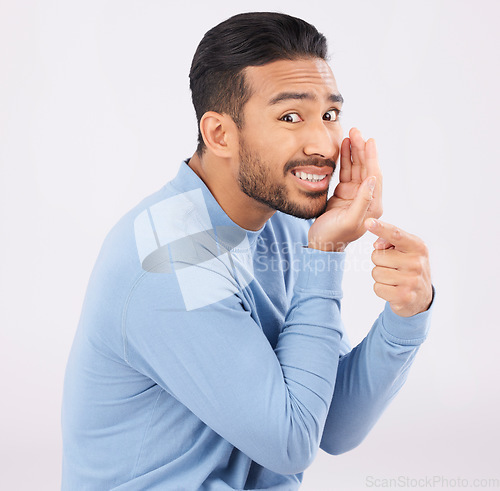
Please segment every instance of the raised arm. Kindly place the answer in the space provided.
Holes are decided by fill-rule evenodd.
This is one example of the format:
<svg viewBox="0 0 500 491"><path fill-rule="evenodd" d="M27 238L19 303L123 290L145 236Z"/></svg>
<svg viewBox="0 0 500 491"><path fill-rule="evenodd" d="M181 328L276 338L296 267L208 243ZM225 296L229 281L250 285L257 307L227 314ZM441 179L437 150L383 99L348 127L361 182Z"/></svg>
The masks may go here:
<svg viewBox="0 0 500 491"><path fill-rule="evenodd" d="M374 289L376 294L387 301L385 308L364 340L350 352L341 358L339 363L336 386L322 440L321 448L330 453L337 454L350 450L361 442L406 380L408 370L419 347L426 337L430 319L430 306L433 297L427 248L422 240L389 224L369 219L365 225L378 236L372 258L375 265L372 274L375 280Z"/></svg>
<svg viewBox="0 0 500 491"><path fill-rule="evenodd" d="M363 224L373 200L376 177L362 176L352 172L355 177L350 190L337 211L329 210L315 222L313 233L309 234L309 248L301 248L299 255L300 268L285 321L274 350L259 325L259 312L254 308L246 290L238 285L233 254L228 252L229 262L223 263L224 254L198 264L175 264L169 269L178 272L185 289L199 292L189 281L201 282L223 300L192 309L186 308L173 274L145 274L135 288L123 316L125 356L131 366L149 377L185 406L210 428L262 466L280 474L293 474L303 471L312 461L319 447L333 394L339 360L342 327L340 307L343 252L327 252L320 250L324 244L346 244L365 231ZM332 221L339 227L334 236L326 232L331 229ZM328 215L324 224L318 221ZM213 249L204 245L205 252Z"/></svg>
<svg viewBox="0 0 500 491"><path fill-rule="evenodd" d="M124 313L123 333L126 359L137 371L149 377L192 412L211 429L265 468L281 474L295 474L301 472L312 462L319 446L335 384L342 328L340 317L341 275L344 253L327 253L304 248L301 252L301 267L288 313L274 351L251 311L249 300L244 291L236 291L232 276L220 274L229 263L215 262L210 268L205 264L203 273L207 288L227 292L227 299L187 311L171 274L144 275L137 285ZM332 275L331 270L337 270L338 274Z"/></svg>

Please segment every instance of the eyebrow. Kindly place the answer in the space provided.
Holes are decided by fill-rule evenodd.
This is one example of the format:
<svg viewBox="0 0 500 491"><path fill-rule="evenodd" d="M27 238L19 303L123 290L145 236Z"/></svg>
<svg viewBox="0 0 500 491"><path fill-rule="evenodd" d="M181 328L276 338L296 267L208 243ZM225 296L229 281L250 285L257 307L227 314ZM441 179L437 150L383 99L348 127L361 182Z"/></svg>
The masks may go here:
<svg viewBox="0 0 500 491"><path fill-rule="evenodd" d="M269 104L273 105L283 101L292 100L302 100L306 99L311 100L315 100L316 96L310 93L306 92L282 92L277 95L270 100ZM333 103L342 103L345 101L340 93L335 94L333 93L328 96L328 100Z"/></svg>

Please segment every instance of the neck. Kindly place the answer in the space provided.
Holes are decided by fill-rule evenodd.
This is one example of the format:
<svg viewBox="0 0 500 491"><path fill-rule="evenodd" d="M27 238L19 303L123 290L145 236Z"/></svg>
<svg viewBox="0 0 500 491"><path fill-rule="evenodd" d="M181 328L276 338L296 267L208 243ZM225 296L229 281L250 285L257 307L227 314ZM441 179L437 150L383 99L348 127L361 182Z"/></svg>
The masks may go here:
<svg viewBox="0 0 500 491"><path fill-rule="evenodd" d="M265 205L246 195L240 188L235 167L228 159L223 159L210 155L207 151L200 157L196 152L188 163L191 168L205 184L218 203L231 220L241 227L247 230L254 231L258 230L263 227L267 220L274 214L275 210Z"/></svg>

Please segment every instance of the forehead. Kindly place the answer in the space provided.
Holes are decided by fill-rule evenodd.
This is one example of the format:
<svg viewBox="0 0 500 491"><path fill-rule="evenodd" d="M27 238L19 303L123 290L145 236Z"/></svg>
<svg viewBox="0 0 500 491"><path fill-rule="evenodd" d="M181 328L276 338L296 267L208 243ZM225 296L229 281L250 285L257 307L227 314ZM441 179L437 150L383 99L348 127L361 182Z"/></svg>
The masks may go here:
<svg viewBox="0 0 500 491"><path fill-rule="evenodd" d="M286 91L304 91L311 92L318 98L327 98L332 94L338 94L337 84L331 69L326 61L318 58L312 59L284 60L277 61L261 66L253 66L245 68L245 77L252 90L252 98L269 100L278 93Z"/></svg>

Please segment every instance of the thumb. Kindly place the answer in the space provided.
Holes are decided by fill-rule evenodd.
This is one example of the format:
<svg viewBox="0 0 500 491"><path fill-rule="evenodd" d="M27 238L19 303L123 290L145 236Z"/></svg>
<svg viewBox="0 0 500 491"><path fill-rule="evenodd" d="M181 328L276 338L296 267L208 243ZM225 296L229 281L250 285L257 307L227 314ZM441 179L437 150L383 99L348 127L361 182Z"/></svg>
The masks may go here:
<svg viewBox="0 0 500 491"><path fill-rule="evenodd" d="M373 193L376 182L376 176L373 176L366 178L358 189L357 193L350 207L348 213L350 220L361 223L365 217L367 211L373 199Z"/></svg>

